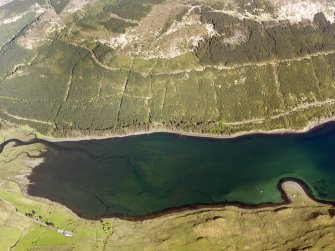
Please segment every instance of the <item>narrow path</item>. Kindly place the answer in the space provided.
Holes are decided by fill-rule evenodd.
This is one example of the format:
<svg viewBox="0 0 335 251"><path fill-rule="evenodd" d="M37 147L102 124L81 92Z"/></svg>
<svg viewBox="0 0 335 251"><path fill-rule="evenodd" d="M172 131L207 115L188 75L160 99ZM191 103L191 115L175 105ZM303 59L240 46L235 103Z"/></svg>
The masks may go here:
<svg viewBox="0 0 335 251"><path fill-rule="evenodd" d="M323 101L318 101L310 103L303 104L295 107L287 111L271 116L268 118L255 118L247 120L242 121L230 122L224 123L224 125L235 125L252 124L256 124L263 123L266 119L269 120L277 119L278 118L292 114L292 113L307 109L309 108L322 106L325 105L330 105L335 104L335 98L333 99L327 99Z"/></svg>
<svg viewBox="0 0 335 251"><path fill-rule="evenodd" d="M335 98L333 99L328 99L324 101L319 101L311 103L303 104L295 107L287 111L271 116L268 118L254 118L247 120L232 122L225 122L224 125L233 125L231 126L237 125L254 124L258 124L262 123L266 120L270 120L277 119L281 117L289 115L295 112L297 112L310 108L315 107L319 107L325 105L331 105L335 104ZM16 115L9 114L8 112L2 111L2 113L10 117L14 118L18 120L29 121L37 123L46 124L55 127L55 124L51 122L33 119L21 117ZM142 97L141 97L143 99L147 99Z"/></svg>
<svg viewBox="0 0 335 251"><path fill-rule="evenodd" d="M45 121L39 120L28 118L21 117L16 115L9 114L8 112L2 111L2 113L10 117L14 118L18 120L29 121L37 123L45 124L53 126L55 126L55 124L54 123Z"/></svg>
<svg viewBox="0 0 335 251"><path fill-rule="evenodd" d="M57 227L53 227L39 220L37 220L33 218L26 216L26 215L19 212L15 210L16 208L16 206L1 197L0 196L0 201L1 201L8 205L13 209L12 213L13 212L18 215L26 219L27 219L33 223L36 223L42 226L57 232L61 234L64 234L65 232L65 230L56 228ZM72 231L71 233L73 234Z"/></svg>
<svg viewBox="0 0 335 251"><path fill-rule="evenodd" d="M330 105L335 104L335 98L333 99L327 99L323 101L318 101L310 103L303 104L295 107L290 110L287 111L270 117L270 119L277 119L277 118L291 114L291 113L303 110L313 107L316 107L326 105Z"/></svg>
<svg viewBox="0 0 335 251"><path fill-rule="evenodd" d="M48 225L41 221L36 220L21 213L16 211L15 209L14 211L15 213L20 216L30 220L31 221L38 224L42 225L46 227L50 227ZM15 206L6 200L0 197L0 200L4 202L6 204L13 208L17 208Z"/></svg>
<svg viewBox="0 0 335 251"><path fill-rule="evenodd" d="M241 64L237 64L229 66L221 65L208 65L191 68L167 72L155 73L149 73L151 74L144 73L128 68L115 67L111 67L100 62L91 49L81 45L71 42L63 41L70 44L76 47L79 47L88 51L89 51L95 63L104 68L110 70L115 71L123 69L124 70L131 70L145 77L150 76L173 75L185 73L189 73L194 71L199 72L209 69L222 70L228 70L241 68L251 66L263 66L284 63L298 62L306 59L310 59L314 57L331 55L335 53L335 48L334 50L322 51L304 55L304 56L297 57L286 59L277 59L259 62L250 62Z"/></svg>
<svg viewBox="0 0 335 251"><path fill-rule="evenodd" d="M111 19L112 18L118 19L124 21L128 23L137 24L139 24L139 21L138 20L130 19L125 18L118 15L114 13L112 13L109 15Z"/></svg>

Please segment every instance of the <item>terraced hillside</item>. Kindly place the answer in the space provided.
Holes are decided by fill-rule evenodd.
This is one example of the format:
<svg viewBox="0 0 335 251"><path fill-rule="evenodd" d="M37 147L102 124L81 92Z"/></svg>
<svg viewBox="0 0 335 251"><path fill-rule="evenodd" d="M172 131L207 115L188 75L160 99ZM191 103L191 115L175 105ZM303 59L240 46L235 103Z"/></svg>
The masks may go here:
<svg viewBox="0 0 335 251"><path fill-rule="evenodd" d="M301 129L312 123L333 117L335 110L335 43L334 2L325 0L287 1L265 0L261 1L177 0L149 0L133 1L121 0L105 1L58 0L53 1L31 0L22 2L15 0L1 3L0 10L0 47L0 115L2 119L19 124L27 124L45 134L60 136L83 134L98 135L150 130L165 130L226 135L248 131L265 131L277 129Z"/></svg>

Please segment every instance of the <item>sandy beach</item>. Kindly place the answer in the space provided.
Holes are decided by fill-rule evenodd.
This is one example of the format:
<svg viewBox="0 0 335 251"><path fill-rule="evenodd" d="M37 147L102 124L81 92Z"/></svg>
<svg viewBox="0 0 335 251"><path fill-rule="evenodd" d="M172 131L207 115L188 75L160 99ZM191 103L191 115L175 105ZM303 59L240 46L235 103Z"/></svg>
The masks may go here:
<svg viewBox="0 0 335 251"><path fill-rule="evenodd" d="M288 180L281 183L281 186L285 192L289 199L291 195L292 196L294 197L296 196L300 197L301 196L306 199L309 199L314 201L314 198L311 198L306 192L302 186L297 182L292 181Z"/></svg>

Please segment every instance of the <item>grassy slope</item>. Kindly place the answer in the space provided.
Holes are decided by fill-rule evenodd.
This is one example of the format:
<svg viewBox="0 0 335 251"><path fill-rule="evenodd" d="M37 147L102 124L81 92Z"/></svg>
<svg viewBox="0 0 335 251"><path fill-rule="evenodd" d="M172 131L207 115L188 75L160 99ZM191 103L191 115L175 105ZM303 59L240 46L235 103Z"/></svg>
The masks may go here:
<svg viewBox="0 0 335 251"><path fill-rule="evenodd" d="M28 197L22 193L27 184L26 175L30 173L31 168L30 166L35 160L27 157L26 152L33 156L38 156L39 152L44 150L40 144L30 145L31 146L17 147L9 145L5 148L0 158L1 171L0 176L0 233L6 233L5 238L0 240L0 250L7 250L10 246L14 250L28 250L32 248L36 250L101 250L104 245L104 241L108 235L112 233L112 228L106 226L111 226L111 220L99 221L89 221L81 219L65 208L45 200ZM27 135L32 131L28 128L21 129L12 127L14 128L1 131L1 138L17 137L23 140L27 140L32 137ZM73 233L73 237L67 237L57 231L60 230L69 231ZM35 217L41 217L38 221ZM47 227L47 223L52 224Z"/></svg>

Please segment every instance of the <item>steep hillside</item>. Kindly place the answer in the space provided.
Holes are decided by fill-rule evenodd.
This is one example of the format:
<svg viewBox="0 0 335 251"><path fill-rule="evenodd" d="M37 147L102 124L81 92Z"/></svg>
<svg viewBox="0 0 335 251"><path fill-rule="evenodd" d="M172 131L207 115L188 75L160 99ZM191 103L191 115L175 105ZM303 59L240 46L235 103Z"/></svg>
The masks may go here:
<svg viewBox="0 0 335 251"><path fill-rule="evenodd" d="M326 0L287 1L265 0L261 1L177 0L149 0L133 1L121 0L105 1L55 0L51 1L35 0L23 1L14 0L2 2L0 8L0 47L0 118L19 124L27 124L43 133L56 136L113 134L149 130L168 130L223 135L249 131L265 131L277 129L300 129L322 120L332 119L335 109L335 45L334 2Z"/></svg>

